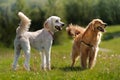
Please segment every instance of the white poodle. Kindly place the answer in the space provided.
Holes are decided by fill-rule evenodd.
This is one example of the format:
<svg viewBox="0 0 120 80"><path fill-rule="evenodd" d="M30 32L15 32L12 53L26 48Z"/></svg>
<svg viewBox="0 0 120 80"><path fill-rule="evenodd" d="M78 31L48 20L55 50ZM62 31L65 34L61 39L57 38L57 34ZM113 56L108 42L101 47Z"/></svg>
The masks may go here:
<svg viewBox="0 0 120 80"><path fill-rule="evenodd" d="M60 18L56 16L52 16L47 19L44 24L44 28L40 30L34 32L30 32L28 31L31 23L31 20L21 12L19 12L18 15L21 20L20 24L16 30L16 37L14 41L14 46L15 52L13 65L13 69L16 70L16 66L18 61L18 57L19 59L21 48L24 51L25 55L25 61L24 66L27 71L30 71L29 61L30 59L30 52L31 48L30 45L39 51L41 51L41 59L42 63L41 66L43 70L47 70L45 69L51 70L51 64L50 62L51 58L50 60L51 54L50 55L51 51L51 47L53 42L53 38L54 32L61 30L62 30L62 26L64 26L64 23L60 21Z"/></svg>

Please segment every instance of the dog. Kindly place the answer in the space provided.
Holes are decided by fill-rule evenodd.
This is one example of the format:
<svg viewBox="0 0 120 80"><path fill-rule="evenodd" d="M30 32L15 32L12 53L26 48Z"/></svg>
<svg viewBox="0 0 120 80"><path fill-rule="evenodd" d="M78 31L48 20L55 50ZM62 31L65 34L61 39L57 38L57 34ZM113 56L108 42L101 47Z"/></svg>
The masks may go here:
<svg viewBox="0 0 120 80"><path fill-rule="evenodd" d="M51 70L51 62L50 64L51 58L51 49L53 41L53 36L56 31L60 31L64 25L65 24L61 21L60 17L56 16L52 16L47 19L44 23L44 28L43 28L40 30L34 32L30 32L28 31L31 23L31 20L25 15L21 12L18 12L18 15L21 21L20 24L16 30L16 37L14 41L14 48L15 52L13 64L13 70L16 70L17 69L16 64L17 66L18 58L19 58L21 49L24 51L25 55L25 59L24 68L28 71L30 71L30 63L29 65L30 57L30 52L31 48L30 46L34 47L36 49L41 52L41 62L42 60L41 68L44 70Z"/></svg>
<svg viewBox="0 0 120 80"><path fill-rule="evenodd" d="M66 28L66 30L69 36L72 36L74 38L80 34L83 34L85 30L85 28L81 27L78 25L76 25L70 24L69 27Z"/></svg>
<svg viewBox="0 0 120 80"><path fill-rule="evenodd" d="M86 69L87 68L92 69L94 66L96 62L97 54L99 49L99 45L101 40L102 32L105 32L105 27L106 29L107 24L102 21L103 20L98 19L94 19L88 24L87 28L83 29L85 28L78 28L78 29L73 26L75 25L72 25L68 27L67 26L67 31L69 34L73 34L77 36L74 37L74 42L72 48L72 53L71 58L72 56L72 62L71 67L74 67L74 65L77 59L80 57L81 65L82 69ZM72 31L78 31L77 33L79 34L77 34Z"/></svg>

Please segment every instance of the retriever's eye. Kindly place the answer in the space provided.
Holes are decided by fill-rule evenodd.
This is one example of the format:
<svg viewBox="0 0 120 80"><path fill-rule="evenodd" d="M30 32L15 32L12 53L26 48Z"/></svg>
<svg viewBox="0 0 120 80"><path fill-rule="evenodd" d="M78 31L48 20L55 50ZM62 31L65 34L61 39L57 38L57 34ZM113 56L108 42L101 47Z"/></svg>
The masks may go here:
<svg viewBox="0 0 120 80"><path fill-rule="evenodd" d="M55 23L56 21L56 23L60 21L56 20Z"/></svg>

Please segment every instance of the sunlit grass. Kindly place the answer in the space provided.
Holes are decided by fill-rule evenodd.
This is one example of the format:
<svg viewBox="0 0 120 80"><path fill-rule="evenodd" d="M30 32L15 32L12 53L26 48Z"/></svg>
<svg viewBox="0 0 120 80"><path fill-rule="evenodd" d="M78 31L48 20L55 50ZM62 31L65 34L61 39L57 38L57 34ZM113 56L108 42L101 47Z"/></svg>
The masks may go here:
<svg viewBox="0 0 120 80"><path fill-rule="evenodd" d="M71 62L70 55L72 44L72 39L68 39L66 32L65 35L61 38L62 43L58 45L54 45L52 48L51 59L52 59L51 64L52 62L52 70L47 72L40 69L40 65L41 61L40 57L39 52L33 49L32 48L31 55L31 62L30 60L31 67L31 71L29 72L25 71L25 70L23 67L24 58L24 54L22 51L19 61L19 66L17 71L13 71L11 68L11 67L13 60L14 51L15 50L2 47L0 49L0 80L119 80L120 78L120 44L120 38L118 37L113 39L107 40L103 40L100 45L100 49L101 48L106 50L100 50L98 54L96 66L91 70L87 69L88 70L81 70L80 65L80 61L78 60L76 64L74 69L71 69L70 66ZM119 26L115 26L117 27L111 27L107 28L107 31L110 32L115 32L120 30Z"/></svg>

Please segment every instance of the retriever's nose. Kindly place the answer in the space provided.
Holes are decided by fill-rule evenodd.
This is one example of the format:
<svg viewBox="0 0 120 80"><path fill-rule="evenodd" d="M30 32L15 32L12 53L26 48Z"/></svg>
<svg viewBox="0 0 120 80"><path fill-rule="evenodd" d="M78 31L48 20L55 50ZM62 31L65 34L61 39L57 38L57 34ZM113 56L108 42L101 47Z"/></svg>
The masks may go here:
<svg viewBox="0 0 120 80"><path fill-rule="evenodd" d="M104 23L105 28L108 26L107 23Z"/></svg>
<svg viewBox="0 0 120 80"><path fill-rule="evenodd" d="M108 26L106 22L105 25L106 26Z"/></svg>
<svg viewBox="0 0 120 80"><path fill-rule="evenodd" d="M105 27L108 26L107 23L103 23L103 24Z"/></svg>

